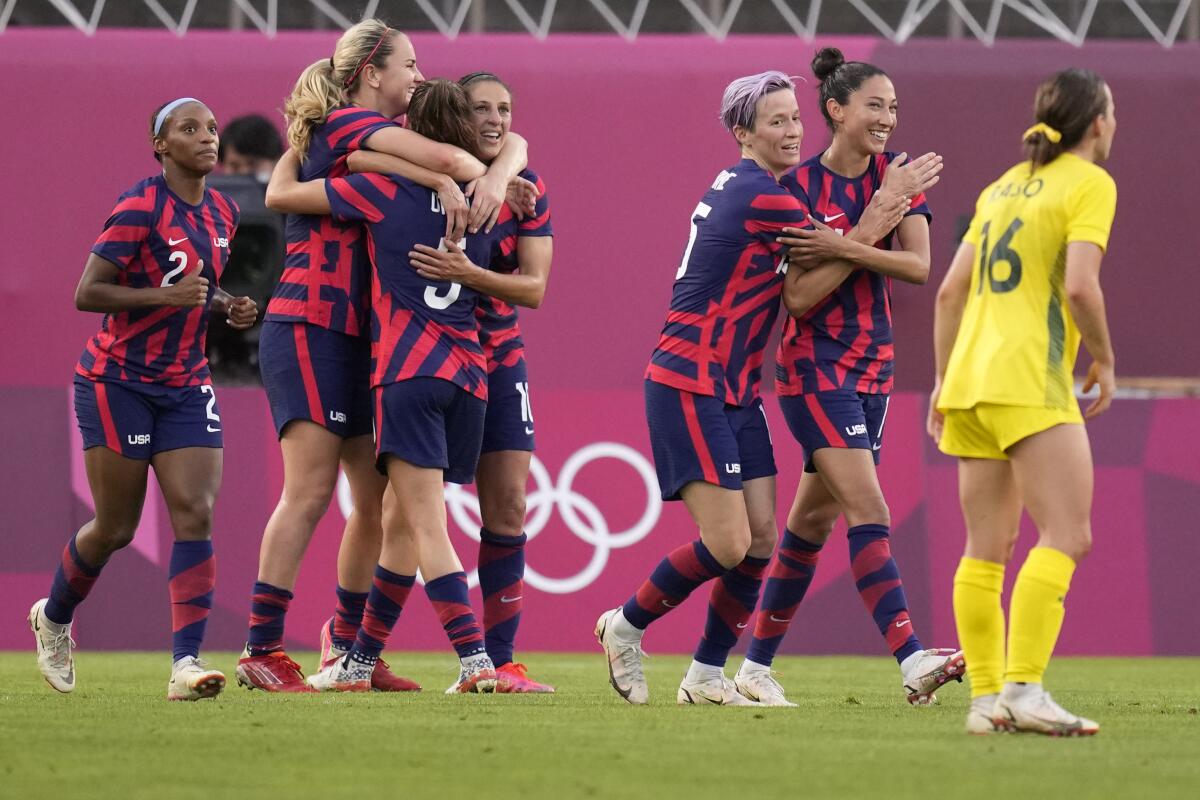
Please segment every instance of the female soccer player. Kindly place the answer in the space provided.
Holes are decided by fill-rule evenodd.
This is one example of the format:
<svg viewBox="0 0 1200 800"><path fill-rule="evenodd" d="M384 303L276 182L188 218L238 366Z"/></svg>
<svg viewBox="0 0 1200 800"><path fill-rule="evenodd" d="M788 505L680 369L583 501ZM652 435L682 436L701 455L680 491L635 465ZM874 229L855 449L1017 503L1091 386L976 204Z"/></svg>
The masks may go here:
<svg viewBox="0 0 1200 800"><path fill-rule="evenodd" d="M458 282L480 293L476 312L488 373L488 399L481 456L475 477L482 521L478 562L479 579L484 601L483 623L488 654L497 668L497 693L552 693L554 688L529 679L525 665L513 661L513 644L520 620L523 591L526 501L526 486L535 438L524 346L519 329L516 305L536 309L543 301L551 265L553 239L545 187L538 176L526 168L519 176L538 187L537 205L532 216L518 220L507 205L502 209L495 232L499 245L487 269L475 266L463 255L418 244L413 264L425 278ZM493 73L474 72L458 81L467 91L474 120L478 151L486 164L496 159L511 131L512 99L510 88Z"/></svg>
<svg viewBox="0 0 1200 800"><path fill-rule="evenodd" d="M253 591L247 646L238 666L238 681L247 687L284 692L309 692L298 665L283 652L284 623L303 553L334 492L340 463L348 478L355 509L347 521L338 560L337 610L332 623L322 627L323 648L350 647L360 622L380 544L380 511L385 480L375 471L369 393L369 269L362 249L360 224L330 220L329 216L291 215L287 224L288 251L285 269L268 307L260 343L260 365L283 455L284 485L281 498L264 531L257 582ZM316 62L302 73L286 106L289 142L302 163L302 179L345 174L347 153L369 148L408 160L408 173L439 189L439 200L448 211L448 231L490 226L505 195L508 181L525 163L523 140L514 139L487 174L478 160L459 149L432 142L391 121L406 110L415 87L423 80L410 39L378 20L366 20L350 28L337 42L333 57ZM385 691L420 689L414 682L394 675L379 661L374 686ZM478 178L470 211L456 183L439 172L465 179ZM269 189L267 202L279 211L295 211L274 202Z"/></svg>
<svg viewBox="0 0 1200 800"><path fill-rule="evenodd" d="M631 704L646 704L650 698L642 666L641 638L647 626L683 602L696 587L718 576L704 638L676 695L679 703L750 705L723 673L724 660L757 602L758 585L775 543L775 467L770 439L758 391L764 351L778 310L785 267L777 238L784 228L805 223L805 208L779 181L798 161L802 133L794 84L784 73L772 71L736 79L725 89L719 117L739 145L742 160L720 172L692 214L690 238L676 273L668 317L646 373L645 398L653 452L663 499L684 501L701 537L670 552L625 605L603 613L594 630L608 658L611 685Z"/></svg>
<svg viewBox="0 0 1200 800"><path fill-rule="evenodd" d="M1062 709L1041 684L1064 618L1064 601L1076 564L1091 550L1092 459L1083 417L1093 418L1108 409L1115 388L1114 361L1098 274L1115 213L1116 183L1097 163L1108 159L1117 124L1111 91L1098 74L1079 68L1056 73L1038 88L1035 103L1036 124L1024 133L1026 158L981 192L973 219L939 291L935 314L936 381L931 400L928 430L943 452L959 457L959 493L967 530L966 548L954 579L954 609L959 637L971 665L972 702L966 726L970 733L988 733L994 729L1030 731L1053 735L1092 735L1099 724ZM1018 575L1011 598L1006 658L1005 620L1000 600L1006 563L1011 559L1023 507L1028 510L1040 534ZM1099 386L1099 396L1082 416L1072 389L1074 364L1081 339L1093 359L1083 389Z"/></svg>
<svg viewBox="0 0 1200 800"><path fill-rule="evenodd" d="M783 291L789 313L778 353L776 389L788 427L804 449L807 462L788 519L780 550L766 585L752 643L735 681L744 694L769 705L790 705L769 667L813 575L819 554L839 514L846 517L852 572L863 601L900 666L909 703L931 703L933 690L952 677L961 680L962 653L923 649L911 622L900 577L888 542L890 517L876 474L893 372L890 279L924 284L929 272L929 212L921 185L934 183L941 161L932 155L913 165L927 179L908 189L911 205L897 228L878 234L856 229L868 201L881 186L897 156L884 150L897 122L897 93L884 71L870 64L846 61L836 48L824 48L813 58L812 69L820 83L820 109L833 134L831 147L803 164L783 181L812 217L815 230L799 232L790 240L792 267Z"/></svg>
<svg viewBox="0 0 1200 800"><path fill-rule="evenodd" d="M397 499L392 524L385 525L382 548L360 628L348 653L310 678L310 685L324 690L368 691L374 666L414 582L418 563L426 582L425 589L461 662L460 678L446 692L493 691L497 677L468 598L466 577L447 532L443 482L469 483L477 468L484 426L487 392L486 360L479 342L475 317L476 291L460 283L425 279L408 263L420 244L464 254L474 264L489 263L495 236L481 230L457 244L444 238L445 220L435 192L402 177L364 174L323 181L298 182L283 161L272 182L291 202L311 213L332 213L337 220L366 222L374 274L372 308L377 324L372 326L374 418L379 470L385 470ZM471 150L477 141L465 90L450 81L430 81L417 87L407 117L413 131Z"/></svg>
<svg viewBox="0 0 1200 800"><path fill-rule="evenodd" d="M216 570L211 539L213 505L220 485L222 466L222 426L204 352L209 307L227 313L229 324L241 330L252 326L258 313L254 302L246 297L235 298L215 287L228 257L240 211L230 198L205 186L205 178L217 164L218 132L212 112L195 98L181 98L159 107L150 118L150 138L163 173L141 181L121 196L89 256L74 299L79 310L105 313L101 329L89 342L75 370L74 405L85 448L84 458L96 515L67 542L48 597L35 602L28 617L37 641L39 668L50 686L65 694L76 686L70 629L75 609L87 596L109 558L132 541L144 502L149 466L153 468L169 511L175 538L169 565L174 661L167 692L169 700L196 700L217 695L226 683L223 675L202 665L198 658L212 601Z"/></svg>

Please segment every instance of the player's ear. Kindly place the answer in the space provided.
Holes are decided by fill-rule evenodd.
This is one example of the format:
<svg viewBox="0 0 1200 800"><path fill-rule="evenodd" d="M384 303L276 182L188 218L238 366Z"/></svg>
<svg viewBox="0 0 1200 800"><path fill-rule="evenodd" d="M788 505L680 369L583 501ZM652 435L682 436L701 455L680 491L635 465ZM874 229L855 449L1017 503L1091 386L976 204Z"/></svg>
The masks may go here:
<svg viewBox="0 0 1200 800"><path fill-rule="evenodd" d="M164 137L160 136L154 136L153 143L154 152L160 156L165 156L168 150L168 146Z"/></svg>
<svg viewBox="0 0 1200 800"><path fill-rule="evenodd" d="M826 109L832 121L839 124L844 123L845 114L844 108L836 99L832 97L826 100Z"/></svg>
<svg viewBox="0 0 1200 800"><path fill-rule="evenodd" d="M740 125L735 125L733 131L736 140L740 145L744 145L751 134L750 130Z"/></svg>

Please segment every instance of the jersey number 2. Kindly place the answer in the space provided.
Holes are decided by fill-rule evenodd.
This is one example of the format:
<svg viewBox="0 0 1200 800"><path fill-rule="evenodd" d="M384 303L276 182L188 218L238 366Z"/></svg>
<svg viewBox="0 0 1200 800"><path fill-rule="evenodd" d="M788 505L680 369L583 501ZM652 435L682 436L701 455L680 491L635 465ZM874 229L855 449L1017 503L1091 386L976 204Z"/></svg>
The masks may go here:
<svg viewBox="0 0 1200 800"><path fill-rule="evenodd" d="M1023 225L1021 218L1015 218L995 243L994 247L989 248L991 222L985 223L982 229L982 245L979 264L979 281L976 294L983 293L985 279L992 292L998 294L1012 291L1019 285L1022 275L1022 264L1020 256L1011 246L1013 237ZM995 266L998 262L1007 262L1009 266L1009 276L1003 280L997 280L995 276Z"/></svg>

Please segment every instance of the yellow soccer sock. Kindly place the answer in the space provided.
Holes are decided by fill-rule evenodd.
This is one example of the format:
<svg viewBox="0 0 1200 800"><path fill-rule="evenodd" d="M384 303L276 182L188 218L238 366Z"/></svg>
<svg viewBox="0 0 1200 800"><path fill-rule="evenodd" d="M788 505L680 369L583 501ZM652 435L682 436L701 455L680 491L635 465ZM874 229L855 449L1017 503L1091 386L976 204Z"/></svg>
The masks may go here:
<svg viewBox="0 0 1200 800"><path fill-rule="evenodd" d="M1005 670L1005 623L1001 601L1005 568L1003 564L963 556L955 574L953 586L953 606L959 641L964 653L972 698L1000 692Z"/></svg>
<svg viewBox="0 0 1200 800"><path fill-rule="evenodd" d="M1074 561L1065 553L1049 547L1035 547L1030 552L1018 575L1011 599L1007 670L1005 678L1006 682L1041 683L1061 629L1065 612L1064 601L1075 567Z"/></svg>

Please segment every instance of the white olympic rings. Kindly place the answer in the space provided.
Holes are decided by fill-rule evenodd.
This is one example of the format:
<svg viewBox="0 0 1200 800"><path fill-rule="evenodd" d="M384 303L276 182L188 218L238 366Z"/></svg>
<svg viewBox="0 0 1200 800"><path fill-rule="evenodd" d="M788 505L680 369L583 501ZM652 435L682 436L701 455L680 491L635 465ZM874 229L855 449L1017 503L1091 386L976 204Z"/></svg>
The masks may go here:
<svg viewBox="0 0 1200 800"><path fill-rule="evenodd" d="M564 462L557 484L552 481L549 472L535 454L531 460L530 471L535 487L527 496L526 535L531 541L544 530L556 507L568 531L595 549L587 564L575 574L565 577L550 577L526 564L525 581L530 587L550 594L567 594L580 591L593 583L603 572L612 550L632 546L646 537L661 517L662 503L655 471L643 455L627 445L611 442L597 442L585 446L573 454ZM624 531L612 531L603 513L592 500L575 491L574 484L582 468L599 459L613 459L631 466L644 484L646 503L640 518ZM445 484L445 494L449 515L459 529L477 543L481 524L479 498L465 487L457 484ZM348 517L353 507L347 478L341 473L337 489L338 504L344 516ZM478 585L477 569L468 574L469 587ZM623 487L614 487L613 496L626 496Z"/></svg>

